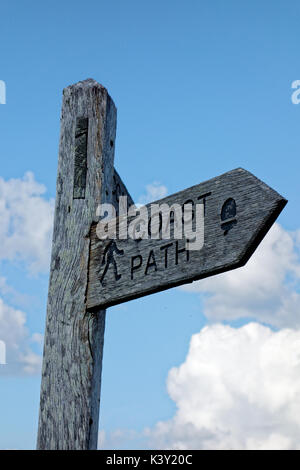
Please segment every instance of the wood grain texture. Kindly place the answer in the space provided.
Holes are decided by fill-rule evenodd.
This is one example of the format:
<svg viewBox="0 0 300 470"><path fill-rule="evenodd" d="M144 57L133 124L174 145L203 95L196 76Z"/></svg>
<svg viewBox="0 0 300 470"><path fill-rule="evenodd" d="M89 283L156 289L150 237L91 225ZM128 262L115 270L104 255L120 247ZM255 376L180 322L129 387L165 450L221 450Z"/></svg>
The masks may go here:
<svg viewBox="0 0 300 470"><path fill-rule="evenodd" d="M73 198L84 198L85 196L86 181L87 167L87 150L88 128L88 118L80 117L76 119L75 134L75 151L74 166L73 189Z"/></svg>
<svg viewBox="0 0 300 470"><path fill-rule="evenodd" d="M109 202L113 200L112 190L114 147L116 128L116 109L105 88L93 80L89 79L63 89L63 96L55 213L44 350L37 449L96 449L97 445L102 356L105 321L105 310L97 310L92 313L87 310L86 298L90 244L89 234L91 225L95 219L97 205L102 202ZM87 159L87 170L85 175L74 178L75 162L79 154L75 152L76 124L78 118L88 120ZM84 179L84 191L80 191L80 185Z"/></svg>
<svg viewBox="0 0 300 470"><path fill-rule="evenodd" d="M116 215L118 215L119 211L119 197L122 196L127 196L127 207L133 206L134 202L129 192L118 173L115 168L114 171L112 183L112 203L114 206L116 210Z"/></svg>
<svg viewBox="0 0 300 470"><path fill-rule="evenodd" d="M205 205L204 222L204 244L201 250L185 251L185 240L148 239L138 241L133 239L119 240L98 240L95 225L92 229L91 237L88 291L87 296L87 304L89 308L106 307L216 274L242 266L246 263L280 213L287 201L275 191L244 169L236 169L156 202L156 204L178 204L182 206L188 202L201 203ZM126 222L122 215L118 220L119 227Z"/></svg>

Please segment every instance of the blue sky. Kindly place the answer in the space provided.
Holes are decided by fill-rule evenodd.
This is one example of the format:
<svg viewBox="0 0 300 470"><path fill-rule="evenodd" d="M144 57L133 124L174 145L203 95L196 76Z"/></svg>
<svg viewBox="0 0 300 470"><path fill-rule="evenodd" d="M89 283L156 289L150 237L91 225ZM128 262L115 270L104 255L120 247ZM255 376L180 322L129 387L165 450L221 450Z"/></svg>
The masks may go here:
<svg viewBox="0 0 300 470"><path fill-rule="evenodd" d="M189 350L192 335L205 341L210 334L215 335L216 346L225 333L231 340L228 351L243 336L256 339L261 363L267 363L262 342L269 347L280 338L274 332L290 331L279 340L283 342L299 331L299 204L299 136L300 106L291 102L291 83L300 78L298 54L300 6L294 2L182 1L116 1L54 2L7 2L1 5L0 26L0 79L6 82L6 105L0 104L0 148L1 158L0 211L3 223L0 232L0 297L3 302L0 312L0 340L18 325L7 341L8 364L0 366L0 448L35 448L40 380L38 364L45 321L51 224L55 192L62 88L90 76L107 88L118 109L115 165L135 201L152 194L155 187L170 194L238 167L244 167L290 200L278 220L279 226L272 233L250 266L225 276L199 283L190 289L173 289L109 309L106 324L100 419L104 446L126 447L176 445L177 440L187 447L195 444L187 437L186 422L202 432L203 446L257 446L264 441L265 446L294 447L300 423L292 423L275 408L257 417L255 437L243 428L246 440L226 442L219 437L210 444L205 436L231 419L241 423L250 412L254 397L245 396L245 405L226 421L223 412L211 411L211 421L201 415L198 423L187 417L187 408L174 390L180 389L180 396L190 396L185 382L169 370L185 364L187 369L195 349ZM212 346L211 370L228 370ZM263 426L276 420L283 425L266 437L262 433ZM30 368L26 374L18 362L25 354ZM234 379L225 390L234 397L233 385ZM252 383L257 384L256 369L253 365ZM195 377L203 377L202 370L196 368ZM218 383L208 380L214 390L218 390ZM233 363L242 372L245 364ZM297 375L299 363L290 373ZM204 392L199 381L199 397ZM12 236L19 246L12 247ZM210 408L203 398L201 406ZM265 408L258 400L257 409ZM158 432L158 421L164 423Z"/></svg>

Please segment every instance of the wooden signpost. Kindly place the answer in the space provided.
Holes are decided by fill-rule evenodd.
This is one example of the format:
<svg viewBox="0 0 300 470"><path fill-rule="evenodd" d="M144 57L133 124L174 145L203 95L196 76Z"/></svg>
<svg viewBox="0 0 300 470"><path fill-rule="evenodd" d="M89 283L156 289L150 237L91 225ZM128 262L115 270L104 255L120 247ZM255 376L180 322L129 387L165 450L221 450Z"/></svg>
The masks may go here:
<svg viewBox="0 0 300 470"><path fill-rule="evenodd" d="M114 154L116 123L116 108L106 89L93 80L89 79L66 88L63 93L60 141L54 226L44 348L37 449L96 449L97 445L102 356L105 322L105 310L87 311L86 296L88 281L88 266L90 247L90 229L93 222L97 220L96 211L98 204L105 202L117 202L120 194L126 195L126 189L114 168Z"/></svg>
<svg viewBox="0 0 300 470"><path fill-rule="evenodd" d="M87 305L89 309L100 306L104 308L135 298L153 293L242 266L246 263L285 205L287 201L277 193L250 173L242 169L237 169L148 205L149 218L145 222L147 239L117 239L114 243L110 239L100 240L97 235L97 225L93 226L91 232L91 250L89 266L89 281L87 295ZM156 239L151 238L151 206L154 206L153 216L160 213L154 207L166 205L172 209L176 204L181 207L184 215L184 208L191 204L191 218L196 219L196 205L203 205L203 222L199 221L199 230L202 230L202 242L198 249L187 249L186 238L182 232L182 239L176 239L173 232L173 237ZM104 256L113 244L115 251L108 266ZM162 228L157 215L157 233ZM174 217L170 209L169 218ZM133 223L129 217L128 224ZM194 232L197 225L195 219Z"/></svg>
<svg viewBox="0 0 300 470"><path fill-rule="evenodd" d="M155 203L157 213L153 212L149 204L146 208L149 218L139 219L138 237L130 237L130 231L135 219L129 208L129 215L118 212L120 196L126 196L126 210L134 203L113 165L116 127L116 109L105 88L89 78L65 89L63 99L56 201L42 376L38 438L37 449L96 449L97 445L102 359L105 321L105 308L126 301L239 267L245 264L276 219L287 201L272 189L245 170L237 169L163 199ZM122 237L99 239L98 205L112 203L116 210L115 225ZM170 208L167 219L170 236L166 238L160 210L161 206ZM193 235L198 244L193 246ZM183 236L178 236L180 228Z"/></svg>

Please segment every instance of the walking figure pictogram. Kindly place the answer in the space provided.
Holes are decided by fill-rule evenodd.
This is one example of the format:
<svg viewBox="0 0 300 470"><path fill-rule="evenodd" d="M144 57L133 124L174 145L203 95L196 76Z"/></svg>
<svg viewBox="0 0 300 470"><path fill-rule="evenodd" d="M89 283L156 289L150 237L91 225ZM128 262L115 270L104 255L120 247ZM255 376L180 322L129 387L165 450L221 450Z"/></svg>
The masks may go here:
<svg viewBox="0 0 300 470"><path fill-rule="evenodd" d="M117 265L114 255L115 253L119 255L124 255L124 250L119 250L114 240L112 240L106 247L104 251L103 257L101 265L103 266L106 263L104 270L100 279L101 284L104 285L104 278L107 272L110 265L112 264L114 269L114 274L116 282L117 281L121 278L121 274L118 274Z"/></svg>

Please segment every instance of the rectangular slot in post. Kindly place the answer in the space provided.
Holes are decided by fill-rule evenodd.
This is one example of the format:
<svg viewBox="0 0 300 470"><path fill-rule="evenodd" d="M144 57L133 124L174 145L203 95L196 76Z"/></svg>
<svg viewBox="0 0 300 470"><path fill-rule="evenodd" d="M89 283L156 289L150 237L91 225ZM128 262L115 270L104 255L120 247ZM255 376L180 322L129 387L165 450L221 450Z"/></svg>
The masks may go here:
<svg viewBox="0 0 300 470"><path fill-rule="evenodd" d="M75 140L75 147L74 170L73 199L85 198L86 181L87 169L87 151L88 129L88 118L80 117L76 119Z"/></svg>

